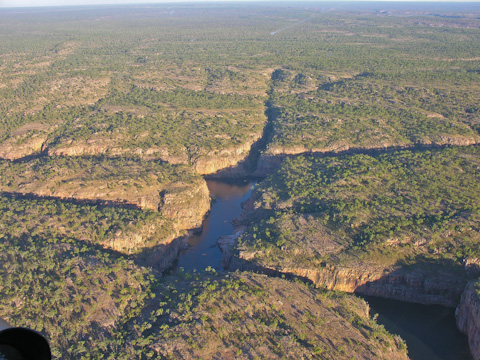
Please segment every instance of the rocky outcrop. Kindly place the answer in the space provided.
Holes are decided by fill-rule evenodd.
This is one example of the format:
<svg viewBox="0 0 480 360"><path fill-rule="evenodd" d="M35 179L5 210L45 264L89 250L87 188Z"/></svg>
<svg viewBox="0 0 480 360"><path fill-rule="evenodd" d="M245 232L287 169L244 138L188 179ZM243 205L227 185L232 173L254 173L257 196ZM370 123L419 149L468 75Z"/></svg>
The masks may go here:
<svg viewBox="0 0 480 360"><path fill-rule="evenodd" d="M188 248L188 236L182 236L184 237L179 237L168 243L156 245L155 247L146 248L137 256L137 260L141 263L156 269L160 271L164 271L172 267L172 265L178 257L179 252Z"/></svg>
<svg viewBox="0 0 480 360"><path fill-rule="evenodd" d="M248 142L246 142L238 146L238 147L212 151L195 159L192 164L197 174L221 177L239 177L248 175L248 171L246 168L244 163L249 155L252 147L260 137L260 133Z"/></svg>
<svg viewBox="0 0 480 360"><path fill-rule="evenodd" d="M183 230L196 229L200 227L206 214L210 209L210 197L208 188L205 181L200 178L193 184L175 183L166 190L161 193L162 197L160 211L165 217L174 221L174 228L179 231Z"/></svg>
<svg viewBox="0 0 480 360"><path fill-rule="evenodd" d="M112 156L133 155L145 160L157 159L174 164L188 164L188 157L186 153L182 153L172 154L167 147L152 147L146 148L132 147L134 148L123 147L108 139L98 138L79 142L75 142L67 141L51 147L47 143L42 150L50 156L90 156L105 155Z"/></svg>
<svg viewBox="0 0 480 360"><path fill-rule="evenodd" d="M456 312L457 326L460 330L468 336L470 350L473 356L474 360L480 360L480 281L475 282L471 281L468 285L462 295L460 303L457 308Z"/></svg>
<svg viewBox="0 0 480 360"><path fill-rule="evenodd" d="M229 268L230 266L233 255L233 250L235 246L237 240L239 236L243 233L243 229L238 229L235 233L231 235L222 237L218 239L217 243L222 253L221 265L225 268Z"/></svg>
<svg viewBox="0 0 480 360"><path fill-rule="evenodd" d="M12 137L4 141L0 146L0 158L10 160L15 160L36 154L40 152L44 143L47 138L47 134L43 133L39 133L29 136L18 136Z"/></svg>
<svg viewBox="0 0 480 360"><path fill-rule="evenodd" d="M227 237L218 242L224 255L223 263L231 269L251 270L277 276L286 275L308 281L319 287L329 290L346 292L395 299L410 302L426 304L436 304L451 307L455 307L458 303L466 283L463 279L451 275L447 273L430 273L426 271L405 269L400 267L390 268L367 266L360 264L351 267L337 266L323 263L321 267L308 269L304 268L282 267L275 268L254 262L255 254L241 253L236 256L232 254L238 234L233 238Z"/></svg>

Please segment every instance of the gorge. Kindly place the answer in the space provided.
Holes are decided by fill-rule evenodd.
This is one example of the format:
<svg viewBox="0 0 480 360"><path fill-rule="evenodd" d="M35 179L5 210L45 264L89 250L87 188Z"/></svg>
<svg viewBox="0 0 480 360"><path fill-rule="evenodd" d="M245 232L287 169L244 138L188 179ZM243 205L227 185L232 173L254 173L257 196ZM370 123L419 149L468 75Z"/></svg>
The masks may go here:
<svg viewBox="0 0 480 360"><path fill-rule="evenodd" d="M49 339L55 359L275 359L279 358L340 360L464 359L480 359L479 279L480 275L480 107L480 8L474 3L364 3L243 2L232 4L169 4L11 9L0 7L0 296L0 316L15 326L34 328ZM469 337L460 336L455 326Z"/></svg>

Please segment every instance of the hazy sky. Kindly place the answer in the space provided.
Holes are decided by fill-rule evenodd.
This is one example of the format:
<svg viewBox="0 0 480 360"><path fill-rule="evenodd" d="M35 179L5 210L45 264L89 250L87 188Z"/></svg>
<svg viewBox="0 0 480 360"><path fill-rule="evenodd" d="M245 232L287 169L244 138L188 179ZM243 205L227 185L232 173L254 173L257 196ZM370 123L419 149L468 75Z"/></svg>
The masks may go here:
<svg viewBox="0 0 480 360"><path fill-rule="evenodd" d="M163 3L167 2L171 3L176 2L193 2L216 1L240 1L238 0L162 0L94 0L0 0L0 7L14 7L37 6L52 6L81 5L104 4L126 4L139 3L137 4L146 3ZM449 1L476 2L480 0L451 0ZM441 1L435 0L430 0L432 2L439 2ZM254 0L239 0L242 1L256 1ZM416 1L414 0L406 0L409 1ZM422 0L425 1L429 1L429 0Z"/></svg>

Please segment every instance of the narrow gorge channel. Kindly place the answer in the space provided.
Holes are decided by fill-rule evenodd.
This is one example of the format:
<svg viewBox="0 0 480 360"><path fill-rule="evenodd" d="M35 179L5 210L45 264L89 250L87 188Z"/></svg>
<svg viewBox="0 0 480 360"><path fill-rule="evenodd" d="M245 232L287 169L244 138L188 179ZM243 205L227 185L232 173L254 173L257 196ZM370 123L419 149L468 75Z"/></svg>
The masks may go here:
<svg viewBox="0 0 480 360"><path fill-rule="evenodd" d="M372 314L378 313L377 321L389 331L400 335L406 341L410 358L414 360L473 360L469 350L467 337L456 328L454 315L455 309L436 305L426 305L403 302L396 300L372 297L363 297L371 304ZM189 248L181 251L178 259L174 265L174 269L182 268L186 271L202 271L209 266L219 271L224 271L221 261L222 254L217 244L218 238L234 234L235 229L231 222L242 213L241 204L249 198L256 183L253 179L244 178L236 180L207 180L207 184L213 199L211 210L204 222L201 234L193 236L188 240Z"/></svg>
<svg viewBox="0 0 480 360"><path fill-rule="evenodd" d="M246 178L238 180L207 180L207 185L213 200L210 212L203 222L201 234L191 236L188 240L188 248L180 252L178 260L174 263L174 269L182 268L186 271L200 271L204 270L208 267L214 268L218 271L224 269L221 264L222 254L217 244L218 238L233 234L235 228L232 224L232 220L239 216L242 211L241 203L247 200L250 196L256 182Z"/></svg>
<svg viewBox="0 0 480 360"><path fill-rule="evenodd" d="M267 121L261 137L251 145L249 155L235 166L210 174L206 181L213 201L209 215L204 220L201 233L190 237L188 241L188 248L180 251L179 255L172 268L174 272L180 269L187 272L200 271L210 268L220 271L227 271L222 262L222 253L218 245L219 238L235 235L235 227L231 222L242 214L242 203L249 199L255 186L259 180L248 178L248 174L264 178L280 167L284 159L301 155L322 157L361 153L375 155L407 148L418 150L451 146L435 144L406 147L355 149L330 152L326 151L289 154L266 155L268 146L273 136L273 125L278 115L278 110L269 99L265 104ZM377 316L377 322L385 327L391 333L400 335L406 341L409 357L413 360L472 360L467 336L458 331L455 320L455 308L436 305L426 305L370 296L358 295L369 303L371 310L371 316Z"/></svg>

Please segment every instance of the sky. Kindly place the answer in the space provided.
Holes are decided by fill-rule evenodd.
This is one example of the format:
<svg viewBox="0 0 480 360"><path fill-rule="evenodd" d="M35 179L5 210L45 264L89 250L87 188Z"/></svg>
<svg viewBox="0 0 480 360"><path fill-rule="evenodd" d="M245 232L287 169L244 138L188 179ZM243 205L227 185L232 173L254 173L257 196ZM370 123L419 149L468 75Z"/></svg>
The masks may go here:
<svg viewBox="0 0 480 360"><path fill-rule="evenodd" d="M227 2L228 1L240 1L238 0L162 0L92 0L0 0L0 7L22 7L45 6L59 6L82 5L107 4L132 4L139 3L137 4L154 3L165 3L194 2L217 1ZM448 0L454 2L465 2L480 1L480 0ZM429 0L432 2L441 2L437 0ZM254 0L239 0L242 1L256 1ZM406 0L409 1L416 1L414 0ZM430 1L428 0L421 0L424 1Z"/></svg>

